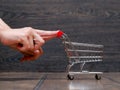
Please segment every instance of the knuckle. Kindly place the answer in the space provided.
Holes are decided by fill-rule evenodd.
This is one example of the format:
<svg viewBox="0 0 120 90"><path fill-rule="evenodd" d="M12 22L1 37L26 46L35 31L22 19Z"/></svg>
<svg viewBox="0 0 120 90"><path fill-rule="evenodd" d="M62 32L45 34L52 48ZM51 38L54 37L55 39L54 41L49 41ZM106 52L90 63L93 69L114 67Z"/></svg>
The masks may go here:
<svg viewBox="0 0 120 90"><path fill-rule="evenodd" d="M31 27L26 27L26 29L30 30L34 28Z"/></svg>
<svg viewBox="0 0 120 90"><path fill-rule="evenodd" d="M26 31L25 29L26 34L28 34L32 33L33 29L32 27L26 27Z"/></svg>
<svg viewBox="0 0 120 90"><path fill-rule="evenodd" d="M44 45L45 43L45 41L43 40L39 40L41 41L36 41L36 44L38 48Z"/></svg>
<svg viewBox="0 0 120 90"><path fill-rule="evenodd" d="M41 40L40 44L41 42L41 45L45 44L45 41L43 40Z"/></svg>
<svg viewBox="0 0 120 90"><path fill-rule="evenodd" d="M29 51L29 46L25 47L26 46L23 46L22 51L27 52L25 51Z"/></svg>
<svg viewBox="0 0 120 90"><path fill-rule="evenodd" d="M45 44L45 41L43 40L41 41L40 41L39 45L40 43L40 47L41 46Z"/></svg>
<svg viewBox="0 0 120 90"><path fill-rule="evenodd" d="M26 48L27 50L31 50L31 48L29 44Z"/></svg>

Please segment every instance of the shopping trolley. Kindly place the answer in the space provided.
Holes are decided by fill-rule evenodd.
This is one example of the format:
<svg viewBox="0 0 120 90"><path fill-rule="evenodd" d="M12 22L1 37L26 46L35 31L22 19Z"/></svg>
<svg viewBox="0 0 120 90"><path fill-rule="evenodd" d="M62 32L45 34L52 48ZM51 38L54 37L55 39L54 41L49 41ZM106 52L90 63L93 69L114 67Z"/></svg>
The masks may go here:
<svg viewBox="0 0 120 90"><path fill-rule="evenodd" d="M101 74L103 74L103 72L92 72L84 70L84 67L86 63L91 62L99 62L103 60L103 47L104 47L103 45L91 44L85 43L71 42L68 36L66 35L68 34L66 34L61 31L58 33L58 37L60 37L62 39L64 47L65 47L65 51L69 61L68 63L69 63L67 67L67 77L69 80L73 80L74 79L74 75L81 74L93 74L95 75L95 79L98 80L102 79L101 78ZM70 69L75 65L77 64L80 64L80 68L79 72L73 71Z"/></svg>

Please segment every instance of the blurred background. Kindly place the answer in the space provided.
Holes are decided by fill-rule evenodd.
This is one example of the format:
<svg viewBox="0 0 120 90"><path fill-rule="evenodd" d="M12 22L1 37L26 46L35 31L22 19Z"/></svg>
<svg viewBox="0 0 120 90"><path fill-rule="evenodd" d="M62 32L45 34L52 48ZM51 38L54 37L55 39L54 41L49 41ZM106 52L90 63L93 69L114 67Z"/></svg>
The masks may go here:
<svg viewBox="0 0 120 90"><path fill-rule="evenodd" d="M120 70L120 1L118 0L0 0L0 18L1 18L9 25L13 28L20 28L29 26L35 28L45 30L55 30L60 29L64 32L70 37L71 41L83 43L88 43L101 44L105 46L104 49L104 61L93 64L94 63L87 63L89 64L84 67L89 69L92 64L92 70L98 71L109 72L119 72ZM61 40L57 38L50 41L49 41L43 46L44 54L43 56L34 61L26 62L21 63L19 60L22 56L23 55L18 52L13 50L0 44L0 72L7 72L5 71L14 72L21 72L25 71L30 72L65 72L68 62L68 60L64 51L64 47Z"/></svg>

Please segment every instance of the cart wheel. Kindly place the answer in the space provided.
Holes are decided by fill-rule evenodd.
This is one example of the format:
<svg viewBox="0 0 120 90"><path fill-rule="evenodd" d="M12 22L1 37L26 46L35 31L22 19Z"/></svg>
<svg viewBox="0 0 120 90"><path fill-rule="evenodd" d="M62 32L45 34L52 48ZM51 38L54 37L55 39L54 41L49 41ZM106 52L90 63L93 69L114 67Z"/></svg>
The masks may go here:
<svg viewBox="0 0 120 90"><path fill-rule="evenodd" d="M101 76L97 74L95 74L95 78L96 80L100 80L101 78Z"/></svg>
<svg viewBox="0 0 120 90"><path fill-rule="evenodd" d="M73 75L69 75L68 73L67 77L69 80L73 80L74 78L74 76Z"/></svg>

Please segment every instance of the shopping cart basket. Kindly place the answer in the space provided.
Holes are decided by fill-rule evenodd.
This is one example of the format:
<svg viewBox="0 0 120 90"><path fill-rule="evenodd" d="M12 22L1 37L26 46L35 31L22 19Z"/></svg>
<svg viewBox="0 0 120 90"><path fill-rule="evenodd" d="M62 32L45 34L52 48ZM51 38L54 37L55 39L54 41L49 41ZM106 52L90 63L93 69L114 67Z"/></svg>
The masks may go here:
<svg viewBox="0 0 120 90"><path fill-rule="evenodd" d="M95 75L95 79L98 80L102 79L101 78L101 74L104 74L101 72L92 72L84 70L84 67L86 63L91 62L99 62L103 60L103 47L104 47L103 45L91 44L85 43L71 42L68 36L66 36L68 35L60 31L58 35L62 40L63 42L64 48L65 46L65 51L67 55L69 62L68 66L67 67L67 73L68 71L67 77L69 80L73 80L74 79L74 75L81 74L93 74ZM80 70L79 72L73 71L71 71L71 68L75 65L77 64L80 64Z"/></svg>

